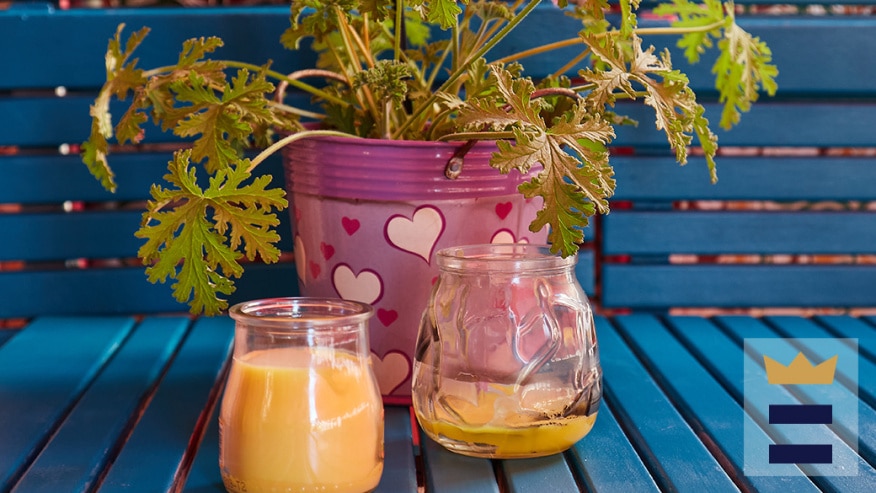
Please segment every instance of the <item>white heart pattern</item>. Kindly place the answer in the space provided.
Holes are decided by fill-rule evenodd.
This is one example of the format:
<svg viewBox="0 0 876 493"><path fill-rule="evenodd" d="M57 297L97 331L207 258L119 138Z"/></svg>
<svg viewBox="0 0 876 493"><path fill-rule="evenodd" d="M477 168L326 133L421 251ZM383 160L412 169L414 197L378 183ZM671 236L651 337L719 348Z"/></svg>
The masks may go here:
<svg viewBox="0 0 876 493"><path fill-rule="evenodd" d="M294 257L297 274L302 283L306 284L306 268L307 264L306 259L306 255L303 241L300 236L296 235L294 245Z"/></svg>
<svg viewBox="0 0 876 493"><path fill-rule="evenodd" d="M492 244L519 243L528 243L528 239L522 238L519 240L515 239L513 232L509 230L505 229L500 229L495 233L491 239Z"/></svg>
<svg viewBox="0 0 876 493"><path fill-rule="evenodd" d="M432 206L423 206L416 209L410 219L401 215L397 215L390 217L385 226L385 235L388 242L395 247L403 251L411 253L424 259L428 265L434 247L444 230L445 226L444 218L439 209Z"/></svg>
<svg viewBox="0 0 876 493"><path fill-rule="evenodd" d="M357 276L347 264L339 264L334 269L332 273L332 280L334 288L338 295L343 299L357 301L365 303L372 304L379 300L383 293L382 281L377 273L368 269L363 269Z"/></svg>
<svg viewBox="0 0 876 493"><path fill-rule="evenodd" d="M411 366L408 357L400 351L391 350L380 359L373 351L371 355L373 370L382 394L389 395L399 387L409 377L411 370Z"/></svg>

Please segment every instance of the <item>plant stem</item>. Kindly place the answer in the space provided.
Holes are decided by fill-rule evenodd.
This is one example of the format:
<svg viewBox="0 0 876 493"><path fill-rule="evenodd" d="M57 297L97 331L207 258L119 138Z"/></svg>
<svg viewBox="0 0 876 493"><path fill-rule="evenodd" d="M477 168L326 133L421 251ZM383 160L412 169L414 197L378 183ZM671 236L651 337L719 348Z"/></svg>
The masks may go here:
<svg viewBox="0 0 876 493"><path fill-rule="evenodd" d="M262 162L281 148L295 141L305 138L316 136L332 136L359 139L360 137L339 131L327 130L310 130L291 134L279 140L259 153L250 163L247 172L251 172Z"/></svg>
<svg viewBox="0 0 876 493"><path fill-rule="evenodd" d="M456 83L457 80L464 75L465 69L471 61L482 57L491 49L511 32L533 10L541 3L541 0L530 0L528 4L502 29L488 42L465 60L461 61L460 65L454 69L453 73L448 78L421 106L392 134L392 139L397 139L428 109L432 106L437 99L436 93L443 92L449 87Z"/></svg>
<svg viewBox="0 0 876 493"><path fill-rule="evenodd" d="M346 107L350 105L348 102L333 95L325 92L309 84L290 78L285 74L256 65L243 62L222 60L217 60L215 61L229 67L249 69L254 72L264 71L265 74L277 80L285 82L290 85L318 97ZM173 66L166 66L144 71L144 77L148 78L164 72L169 72L175 70Z"/></svg>

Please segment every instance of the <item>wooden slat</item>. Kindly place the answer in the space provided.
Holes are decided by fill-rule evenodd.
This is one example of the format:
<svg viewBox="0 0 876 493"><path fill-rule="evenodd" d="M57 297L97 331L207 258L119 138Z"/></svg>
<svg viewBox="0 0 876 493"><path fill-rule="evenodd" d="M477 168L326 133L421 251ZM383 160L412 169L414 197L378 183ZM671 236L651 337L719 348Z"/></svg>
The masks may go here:
<svg viewBox="0 0 876 493"><path fill-rule="evenodd" d="M0 483L0 491L8 491L45 442L52 436L58 424L76 403L94 378L132 329L134 322L129 318L104 318L59 319L48 317L35 320L24 330L0 348L0 404Z"/></svg>
<svg viewBox="0 0 876 493"><path fill-rule="evenodd" d="M198 319L163 378L146 411L140 419L101 486L101 492L132 491L166 491L171 489L175 481L183 476L194 457L189 448L200 443L216 403L231 345L234 323L229 317Z"/></svg>
<svg viewBox="0 0 876 493"><path fill-rule="evenodd" d="M142 322L87 390L49 442L12 491L23 493L55 493L63 491L88 491L94 487L104 468L110 463L125 437L128 427L136 420L152 389L188 328L189 319L177 318L150 318ZM79 335L85 338L89 332L87 328Z"/></svg>
<svg viewBox="0 0 876 493"><path fill-rule="evenodd" d="M863 307L876 305L876 266L868 265L640 265L608 264L603 267L601 304L606 307L626 307L644 309L665 309L669 307Z"/></svg>
<svg viewBox="0 0 876 493"><path fill-rule="evenodd" d="M797 386L793 394L786 386L770 385L763 377L746 379L745 394L758 402L768 402L772 404L797 404L803 402L818 402L819 386ZM813 478L819 484L824 483L839 491L868 491L867 485L876 484L876 469L858 456L856 474L851 476L823 476L824 466L817 464L803 465L799 466L811 475L818 476ZM775 338L778 334L758 319L738 316L718 317L719 324L740 342L747 338ZM801 427L784 427L778 430L776 426L770 426L776 437L776 443L817 443L825 437L825 433L816 433ZM840 438L831 444L836 449L835 454L855 454ZM784 352L793 356L798 350L788 341L776 340L774 346L787 346ZM755 358L751 365L763 366L762 354L746 354L745 358ZM754 416L764 426L768 419L764 416ZM757 409L752 405L745 409L751 413ZM770 356L779 357L775 353Z"/></svg>
<svg viewBox="0 0 876 493"><path fill-rule="evenodd" d="M170 186L163 181L163 176L167 173L168 161L172 159L172 152L128 152L111 154L109 159L116 175L117 191L113 193L104 190L90 174L78 155L58 155L36 154L0 156L0 170L6 178L0 182L0 203L41 204L60 203L65 201L110 202L142 201L150 199L150 187L154 183ZM284 183L282 160L279 155L275 154L259 165L253 174L258 175L269 174L273 176L272 186L282 187ZM207 174L199 169L199 176L203 177Z"/></svg>
<svg viewBox="0 0 876 493"><path fill-rule="evenodd" d="M5 231L5 239L0 244L0 259L31 261L45 261L75 259L134 258L145 240L133 236L140 226L143 210L93 210L84 212L66 213L62 212L52 213L0 214L0 230ZM277 245L282 251L290 251L292 247L291 229L288 211L276 212L279 222L275 230L282 236Z"/></svg>
<svg viewBox="0 0 876 493"><path fill-rule="evenodd" d="M239 59L257 63L270 59L275 60L274 66L289 71L314 65L312 58L284 50L279 43L280 34L288 25L288 8L279 6L203 8L195 9L95 9L53 10L38 6L0 11L0 44L15 42L24 49L7 51L0 56L0 66L27 67L34 56L52 56L57 63L38 64L28 71L14 71L0 83L0 89L20 87L91 87L100 85L104 76L103 56L107 42L119 22L127 22L129 32L144 26L152 26L153 32L138 52L144 66L159 66L174 62L183 40L191 37L216 35L227 41L219 54L226 59ZM844 16L803 17L773 16L753 18L742 15L737 17L740 25L768 43L780 69L779 84L787 93L827 88L843 93L873 92L876 68L865 66L850 66L842 61L857 56L859 48L873 43L875 21L868 17ZM491 59L526 47L570 37L579 30L579 24L551 5L545 4L536 9L512 36L490 54ZM712 87L711 65L708 55L696 70L690 70L677 50L672 57L674 67L693 73L692 79L700 90ZM527 73L534 76L552 72L561 64L548 57L526 61ZM666 22L641 20L642 27ZM822 70L810 70L812 60L817 60ZM658 39L655 43L672 45L672 40ZM821 40L815 44L808 42L814 38Z"/></svg>
<svg viewBox="0 0 876 493"><path fill-rule="evenodd" d="M384 470L380 482L375 491L379 493L416 493L417 487L416 468L414 450L412 439L412 426L410 408L406 407L385 406L385 418L384 445L385 455Z"/></svg>
<svg viewBox="0 0 876 493"><path fill-rule="evenodd" d="M649 376L646 370L607 319L598 316L596 321L600 347L600 360L605 376L606 393L617 411L622 427L635 434L636 445L661 489L671 489L675 491L732 491L735 487L714 457L710 453L675 408L672 402Z"/></svg>
<svg viewBox="0 0 876 493"><path fill-rule="evenodd" d="M771 212L756 211L752 212L646 211L630 211L618 210L603 220L603 252L608 255L619 254L668 255L672 253L705 254L740 253L769 254L863 254L876 253L876 212L817 212L813 211Z"/></svg>
<svg viewBox="0 0 876 493"><path fill-rule="evenodd" d="M554 454L549 456L536 458L501 461L499 466L506 479L508 492L519 493L530 491L574 492L579 490L574 476L562 454Z"/></svg>
<svg viewBox="0 0 876 493"><path fill-rule="evenodd" d="M737 157L724 155L717 157L718 182L714 184L710 182L704 157L692 157L686 166L679 166L673 156L612 156L617 186L614 200L669 202L679 200L704 200L823 201L874 200L876 191L870 184L876 181L876 168L873 157L807 156L765 156ZM797 143L805 145L805 140Z"/></svg>
<svg viewBox="0 0 876 493"><path fill-rule="evenodd" d="M465 492L470 493L499 493L490 460L465 456L451 452L439 445L420 430L421 442L421 452L424 456L426 481L426 491L437 493Z"/></svg>
<svg viewBox="0 0 876 493"><path fill-rule="evenodd" d="M141 268L96 268L80 270L0 272L0 298L4 299L0 307L0 318L27 317L43 314L117 314L169 312L183 312L188 310L187 305L176 302L168 285L150 284ZM252 299L281 296L295 296L298 292L297 277L293 263L284 263L268 265L257 263L247 265L244 276L235 282L238 289L229 299L230 303Z"/></svg>
<svg viewBox="0 0 876 493"><path fill-rule="evenodd" d="M860 123L876 121L876 105L865 101L846 101L810 100L788 101L765 99L757 102L742 118L741 122L730 131L721 130L717 125L721 110L719 106L713 103L704 102L705 114L712 124L713 130L718 137L719 146L812 147L869 147L873 145L873 138L868 126ZM654 111L640 104L626 102L617 104L617 112L631 117L639 122L637 127L624 126L616 129L617 136L613 142L615 146L630 146L648 148L667 149L666 135L655 130Z"/></svg>
<svg viewBox="0 0 876 493"><path fill-rule="evenodd" d="M576 470L588 489L594 491L634 491L642 493L659 491L657 486L630 439L621 428L609 403L604 399L601 403L593 430L566 453L568 460Z"/></svg>
<svg viewBox="0 0 876 493"><path fill-rule="evenodd" d="M706 370L700 370L699 362L691 354L655 317L644 315L632 315L615 318L619 330L635 347L639 354L645 355L655 375L659 375L659 381L672 390L674 396L683 403L682 411L688 421L698 427L697 431L709 437L709 441L721 450L712 452L725 456L725 464L733 466L730 475L746 487L760 492L807 491L820 491L798 468L791 475L781 477L771 476L744 476L744 441L753 439L755 434L762 440L770 440L756 424L750 423L754 432L746 436L739 431L744 428L744 420L752 419L743 413L741 405ZM739 347L726 340L728 344L720 350L734 354L738 361L743 356ZM765 464L769 460L765 454L759 457ZM720 330L714 326L707 329L712 332Z"/></svg>

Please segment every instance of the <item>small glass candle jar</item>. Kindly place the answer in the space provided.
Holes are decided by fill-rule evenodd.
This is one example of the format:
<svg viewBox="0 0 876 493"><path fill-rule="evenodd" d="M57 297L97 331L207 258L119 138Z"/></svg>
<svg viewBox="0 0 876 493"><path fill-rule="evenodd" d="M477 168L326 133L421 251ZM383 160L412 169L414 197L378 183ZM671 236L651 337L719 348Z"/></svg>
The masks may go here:
<svg viewBox="0 0 876 493"><path fill-rule="evenodd" d="M416 417L427 435L448 449L469 456L496 458L516 458L544 456L566 450L588 433L594 424L601 397L601 372L592 312L588 299L574 276L575 257L564 258L551 254L548 246L517 244L459 246L438 251L436 257L440 272L421 322L415 356L412 394Z"/></svg>
<svg viewBox="0 0 876 493"><path fill-rule="evenodd" d="M335 492L362 493L371 491L377 486L383 470L383 407L371 364L366 324L374 311L369 305L340 299L278 298L253 301L232 306L229 313L236 323L232 364L223 397L220 415L220 469L226 489L231 493L286 492Z"/></svg>

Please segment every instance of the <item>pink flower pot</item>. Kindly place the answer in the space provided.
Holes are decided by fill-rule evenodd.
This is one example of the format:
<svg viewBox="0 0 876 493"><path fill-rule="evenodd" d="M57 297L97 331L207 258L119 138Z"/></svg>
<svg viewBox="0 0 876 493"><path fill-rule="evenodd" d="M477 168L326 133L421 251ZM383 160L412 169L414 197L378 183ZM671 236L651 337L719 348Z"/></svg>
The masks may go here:
<svg viewBox="0 0 876 493"><path fill-rule="evenodd" d="M284 149L286 181L289 190L294 238L294 248L300 291L303 296L333 296L373 304L376 314L370 325L370 342L374 368L385 402L410 403L413 353L420 320L438 272L432 255L440 248L465 244L522 242L545 243L547 231L532 233L527 229L541 205L541 200L526 201L516 188L525 178L515 171L504 176L489 166L489 158L496 149L494 142L477 143L466 155L461 175L453 181L444 176L444 168L458 146L447 143L318 137L297 140Z"/></svg>

